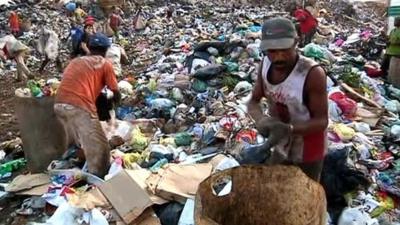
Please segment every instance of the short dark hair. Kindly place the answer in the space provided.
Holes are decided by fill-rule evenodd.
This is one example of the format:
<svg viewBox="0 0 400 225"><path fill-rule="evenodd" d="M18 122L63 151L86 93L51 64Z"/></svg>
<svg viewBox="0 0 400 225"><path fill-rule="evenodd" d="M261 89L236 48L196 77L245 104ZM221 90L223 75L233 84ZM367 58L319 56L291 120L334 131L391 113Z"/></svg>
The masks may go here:
<svg viewBox="0 0 400 225"><path fill-rule="evenodd" d="M94 47L89 45L88 47L91 53L91 55L100 55L104 57L105 56L108 49L109 48L103 47L96 47L98 46Z"/></svg>

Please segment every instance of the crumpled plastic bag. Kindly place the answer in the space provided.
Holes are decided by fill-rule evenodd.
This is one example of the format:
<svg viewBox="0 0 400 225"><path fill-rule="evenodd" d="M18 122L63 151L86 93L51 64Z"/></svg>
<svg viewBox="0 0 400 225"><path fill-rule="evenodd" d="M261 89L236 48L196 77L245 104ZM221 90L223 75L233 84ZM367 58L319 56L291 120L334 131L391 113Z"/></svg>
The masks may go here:
<svg viewBox="0 0 400 225"><path fill-rule="evenodd" d="M194 79L194 82L192 84L192 89L197 92L199 93L203 93L203 92L207 91L208 86L205 82L198 79Z"/></svg>
<svg viewBox="0 0 400 225"><path fill-rule="evenodd" d="M225 66L223 65L215 64L211 64L196 70L193 75L196 78L202 80L208 80L213 78L220 74L225 70Z"/></svg>
<svg viewBox="0 0 400 225"><path fill-rule="evenodd" d="M341 114L342 116L342 111L336 103L332 100L328 100L329 116L330 119L335 122L340 122L342 121Z"/></svg>
<svg viewBox="0 0 400 225"><path fill-rule="evenodd" d="M133 92L133 86L127 81L126 81L123 80L118 83L118 88L121 93L121 94L126 95L131 95Z"/></svg>
<svg viewBox="0 0 400 225"><path fill-rule="evenodd" d="M396 100L389 100L391 101L387 101L384 106L386 110L390 111L391 112L396 113L400 111L400 102Z"/></svg>
<svg viewBox="0 0 400 225"><path fill-rule="evenodd" d="M320 46L313 43L310 43L304 47L304 55L307 57L315 58L321 60L327 60L331 62L335 62L335 58L332 53L328 50Z"/></svg>
<svg viewBox="0 0 400 225"><path fill-rule="evenodd" d="M260 47L261 40L257 39L255 42L255 43L247 45L246 51L248 52L249 56L257 60L260 60L261 58L260 50L259 45Z"/></svg>
<svg viewBox="0 0 400 225"><path fill-rule="evenodd" d="M192 140L192 136L189 134L185 132L181 133L176 134L175 139L175 144L178 146L189 146L191 144Z"/></svg>
<svg viewBox="0 0 400 225"><path fill-rule="evenodd" d="M329 95L329 99L333 100L339 107L342 111L344 116L348 117L346 118L351 118L356 114L357 108L357 103L353 100L347 97L344 93L340 92L335 92Z"/></svg>
<svg viewBox="0 0 400 225"><path fill-rule="evenodd" d="M132 130L132 136L131 145L134 149L135 150L141 151L145 150L145 149L148 145L148 141L149 141L147 137L143 134L139 128L136 128Z"/></svg>
<svg viewBox="0 0 400 225"><path fill-rule="evenodd" d="M379 224L377 219L372 219L368 213L364 212L364 211L361 206L356 208L348 208L343 211L339 219L338 225L379 225Z"/></svg>
<svg viewBox="0 0 400 225"><path fill-rule="evenodd" d="M365 134L371 131L371 130L370 126L366 123L361 122L359 123L355 123L354 128L357 132L361 132L361 133Z"/></svg>
<svg viewBox="0 0 400 225"><path fill-rule="evenodd" d="M342 141L349 141L354 137L356 133L353 129L348 126L347 126L344 124L335 124L333 127L333 131L339 136Z"/></svg>
<svg viewBox="0 0 400 225"><path fill-rule="evenodd" d="M246 93L251 91L253 87L249 82L245 81L242 81L238 83L233 90L233 91L235 94L242 93Z"/></svg>

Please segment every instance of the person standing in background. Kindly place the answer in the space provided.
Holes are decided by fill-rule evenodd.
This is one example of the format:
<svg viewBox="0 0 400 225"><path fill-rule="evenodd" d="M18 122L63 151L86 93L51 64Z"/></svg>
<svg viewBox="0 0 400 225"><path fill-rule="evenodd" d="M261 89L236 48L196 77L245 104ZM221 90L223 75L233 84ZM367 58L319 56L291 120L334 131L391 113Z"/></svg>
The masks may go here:
<svg viewBox="0 0 400 225"><path fill-rule="evenodd" d="M300 41L299 44L300 47L303 47L311 42L314 36L317 31L318 23L317 19L307 10L297 5L296 6L296 7L292 13L292 16L296 19L299 24Z"/></svg>
<svg viewBox="0 0 400 225"><path fill-rule="evenodd" d="M386 52L387 57L389 57L389 65L388 76L389 82L391 82L396 88L400 88L400 17L396 17L394 22L394 26L395 28L391 31L389 35L388 46Z"/></svg>
<svg viewBox="0 0 400 225"><path fill-rule="evenodd" d="M20 32L20 26L18 14L14 11L11 11L10 13L9 20L9 24L11 33L16 37L17 37Z"/></svg>

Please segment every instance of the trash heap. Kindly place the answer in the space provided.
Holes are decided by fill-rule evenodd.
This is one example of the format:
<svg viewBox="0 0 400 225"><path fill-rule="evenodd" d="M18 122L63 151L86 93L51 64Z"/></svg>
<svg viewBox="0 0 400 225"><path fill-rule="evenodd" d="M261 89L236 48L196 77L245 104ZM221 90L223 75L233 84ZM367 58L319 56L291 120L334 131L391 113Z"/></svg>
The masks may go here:
<svg viewBox="0 0 400 225"><path fill-rule="evenodd" d="M224 6L212 6L205 4L181 5L176 2L172 19L165 17L168 6L143 6L140 14L135 15L135 24L123 27L119 41L126 49L132 64L123 66L124 75L118 85L123 97L122 105L115 108L115 120L102 122L102 126L113 149L111 153L112 164L108 174L104 179L86 173L81 149L72 145L62 157L50 163L48 174L32 174L16 176L5 188L5 192L31 197L26 199L16 213L25 216L39 216L41 224L89 224L94 225L113 224L194 224L194 198L199 184L213 173L238 166L242 163L240 153L250 153L266 141L254 128L254 122L247 113L246 103L249 99L262 57L259 47L262 21L266 18L286 14L272 6L263 8L246 6L232 11ZM329 110L328 151L321 181L326 193L331 224L345 224L346 219L353 218L364 224L400 224L400 148L399 144L400 136L400 91L384 81L378 61L385 45L380 36L382 24L379 17L362 24L350 19L339 18L344 21L335 25L335 18L329 13L319 18L321 25L313 43L300 50L301 54L315 59L322 64L328 75ZM10 177L13 172L26 163L22 158L21 139L1 144L1 177ZM55 94L59 83L57 79L30 81L25 88L16 90L17 97L40 98L50 97ZM39 21L44 20L59 34L65 33L69 26L60 20L50 20L43 12L48 11L61 15L62 11L58 9L50 10L44 2L36 12ZM34 33L25 35L28 43L35 39ZM61 54L66 55L67 49L63 45ZM33 54L29 62L35 62Z"/></svg>

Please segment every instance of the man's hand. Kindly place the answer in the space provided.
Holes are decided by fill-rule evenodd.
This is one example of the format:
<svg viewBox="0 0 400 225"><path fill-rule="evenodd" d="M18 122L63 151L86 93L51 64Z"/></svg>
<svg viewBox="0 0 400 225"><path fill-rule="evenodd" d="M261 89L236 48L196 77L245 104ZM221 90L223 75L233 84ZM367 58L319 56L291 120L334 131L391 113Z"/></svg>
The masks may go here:
<svg viewBox="0 0 400 225"><path fill-rule="evenodd" d="M112 100L113 100L114 106L115 107L119 106L121 103L121 93L118 91L113 91L113 95Z"/></svg>
<svg viewBox="0 0 400 225"><path fill-rule="evenodd" d="M284 123L275 119L268 117L263 117L263 118L259 120L256 124L256 128L260 134L267 138L267 142L270 148L276 145L283 139L291 135L292 134L293 126L289 124Z"/></svg>

